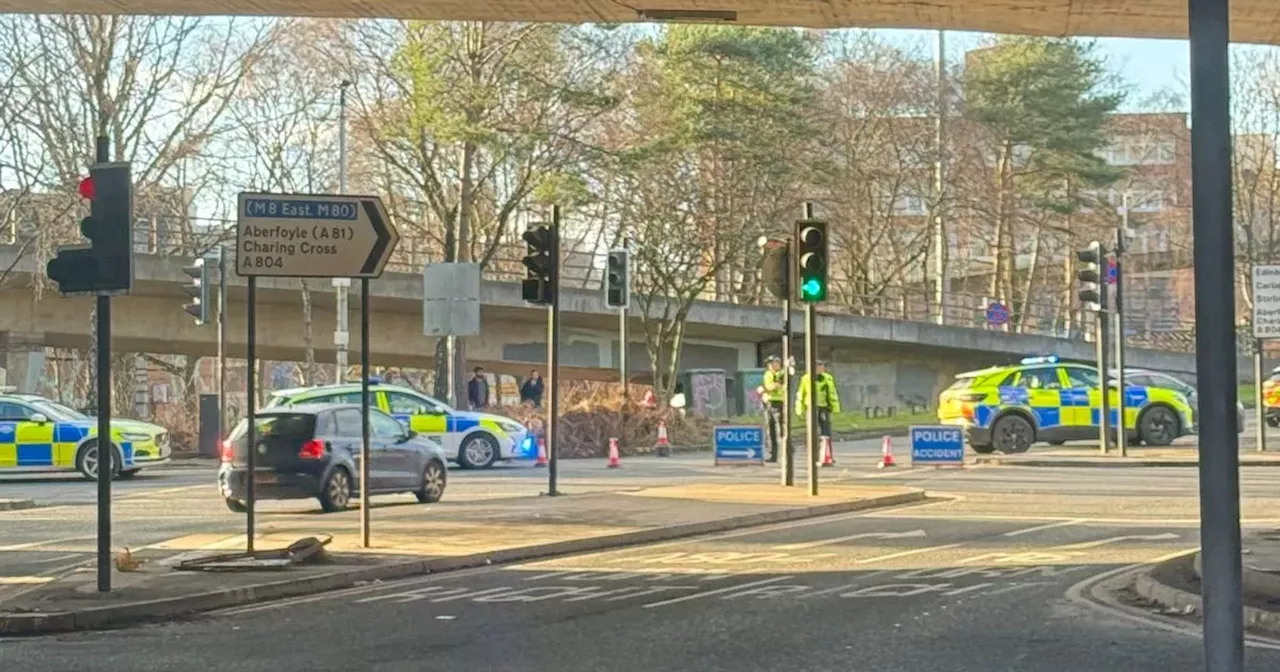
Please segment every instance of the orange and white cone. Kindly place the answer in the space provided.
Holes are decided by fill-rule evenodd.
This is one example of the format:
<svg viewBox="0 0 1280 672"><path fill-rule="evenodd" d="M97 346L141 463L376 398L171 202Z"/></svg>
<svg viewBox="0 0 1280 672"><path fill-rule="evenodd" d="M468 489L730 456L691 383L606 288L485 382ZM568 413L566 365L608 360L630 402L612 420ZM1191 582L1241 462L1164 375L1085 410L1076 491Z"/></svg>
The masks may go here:
<svg viewBox="0 0 1280 672"><path fill-rule="evenodd" d="M657 441L655 447L656 454L660 457L665 457L669 456L670 450L670 446L668 438L666 425L664 420L659 420L657 432Z"/></svg>
<svg viewBox="0 0 1280 672"><path fill-rule="evenodd" d="M896 467L893 456L892 451L891 437L884 435L882 445L882 458L877 468Z"/></svg>
<svg viewBox="0 0 1280 672"><path fill-rule="evenodd" d="M537 454L534 466L537 467L544 467L548 466L548 463L545 438L539 437L537 440Z"/></svg>
<svg viewBox="0 0 1280 672"><path fill-rule="evenodd" d="M609 443L608 468L616 468L620 467L620 458L617 438L610 438Z"/></svg>
<svg viewBox="0 0 1280 672"><path fill-rule="evenodd" d="M821 437L823 445L823 454L820 466L824 467L835 466L831 438L826 436Z"/></svg>

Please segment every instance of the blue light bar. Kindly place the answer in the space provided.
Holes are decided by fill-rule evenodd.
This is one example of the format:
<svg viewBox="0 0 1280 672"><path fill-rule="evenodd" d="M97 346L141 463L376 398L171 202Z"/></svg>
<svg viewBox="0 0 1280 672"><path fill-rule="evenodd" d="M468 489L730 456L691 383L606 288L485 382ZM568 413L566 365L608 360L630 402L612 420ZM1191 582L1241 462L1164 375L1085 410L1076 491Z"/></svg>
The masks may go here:
<svg viewBox="0 0 1280 672"><path fill-rule="evenodd" d="M1059 358L1055 355L1048 355L1046 356L1040 356L1028 357L1021 360L1021 364L1027 365L1034 364L1055 364L1059 362Z"/></svg>

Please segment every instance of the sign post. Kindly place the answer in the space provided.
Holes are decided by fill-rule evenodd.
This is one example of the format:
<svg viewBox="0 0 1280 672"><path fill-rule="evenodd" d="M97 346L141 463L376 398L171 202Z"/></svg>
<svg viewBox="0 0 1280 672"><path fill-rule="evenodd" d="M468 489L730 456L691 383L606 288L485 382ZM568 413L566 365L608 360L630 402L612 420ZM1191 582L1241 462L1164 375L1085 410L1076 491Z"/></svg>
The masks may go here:
<svg viewBox="0 0 1280 672"><path fill-rule="evenodd" d="M713 431L714 461L715 466L728 465L763 465L765 445L764 429L760 426L748 425L717 425Z"/></svg>
<svg viewBox="0 0 1280 672"><path fill-rule="evenodd" d="M965 451L963 429L953 426L942 425L938 426L913 426L909 428L910 447L912 459L912 466L963 466Z"/></svg>
<svg viewBox="0 0 1280 672"><path fill-rule="evenodd" d="M1266 408L1262 390L1265 377L1265 367L1263 358L1264 344L1266 340L1280 338L1280 265L1254 265L1251 271L1253 305L1252 320L1255 349L1254 359L1255 393L1256 451L1265 451Z"/></svg>
<svg viewBox="0 0 1280 672"><path fill-rule="evenodd" d="M370 311L369 280L380 276L400 237L378 196L351 196L241 193L238 198L237 215L236 273L249 279L247 350L251 372L247 383L248 401L248 473L246 486L247 550L253 551L255 498L256 438L253 368L256 351L256 277L329 278L359 278L361 282L361 308L362 442L360 458L361 546L370 547L370 511L368 490L370 463L369 402Z"/></svg>

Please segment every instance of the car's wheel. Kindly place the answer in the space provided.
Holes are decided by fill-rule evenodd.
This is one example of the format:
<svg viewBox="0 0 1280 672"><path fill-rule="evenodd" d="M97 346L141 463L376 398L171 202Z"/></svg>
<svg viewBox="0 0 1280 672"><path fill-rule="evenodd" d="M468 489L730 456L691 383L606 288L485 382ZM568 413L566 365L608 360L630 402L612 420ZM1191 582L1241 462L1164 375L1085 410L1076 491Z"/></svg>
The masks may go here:
<svg viewBox="0 0 1280 672"><path fill-rule="evenodd" d="M85 443L78 452L76 460L76 468L86 480L97 480L99 463L100 463L98 445L96 439ZM112 461L112 475L113 479L121 475L122 455L117 448Z"/></svg>
<svg viewBox="0 0 1280 672"><path fill-rule="evenodd" d="M322 487L319 498L322 509L326 512L334 512L346 509L350 501L352 490L352 483L350 474L344 468L335 468L331 472Z"/></svg>
<svg viewBox="0 0 1280 672"><path fill-rule="evenodd" d="M499 449L496 439L486 433L478 433L470 436L460 446L458 462L464 469L477 469L490 467L497 460Z"/></svg>
<svg viewBox="0 0 1280 672"><path fill-rule="evenodd" d="M991 445L978 445L970 444L970 448L976 453L981 454L989 454L995 451L995 447Z"/></svg>
<svg viewBox="0 0 1280 672"><path fill-rule="evenodd" d="M414 493L420 503L432 503L439 502L442 498L445 490L447 479L447 472L444 465L439 461L431 460L424 469L422 487Z"/></svg>
<svg viewBox="0 0 1280 672"><path fill-rule="evenodd" d="M1143 442L1150 446L1168 446L1177 438L1179 429L1177 417L1172 410L1162 406L1155 406L1144 411L1138 422L1139 435Z"/></svg>
<svg viewBox="0 0 1280 672"><path fill-rule="evenodd" d="M234 513L247 513L247 507L243 501L229 498L224 499L225 504L230 511Z"/></svg>
<svg viewBox="0 0 1280 672"><path fill-rule="evenodd" d="M126 479L131 478L137 475L142 469L134 468L136 469L123 470L118 473L118 477L122 479Z"/></svg>
<svg viewBox="0 0 1280 672"><path fill-rule="evenodd" d="M992 429L993 448L1003 453L1021 453L1027 451L1034 441L1034 429L1030 422L1018 415L1006 415L997 420Z"/></svg>

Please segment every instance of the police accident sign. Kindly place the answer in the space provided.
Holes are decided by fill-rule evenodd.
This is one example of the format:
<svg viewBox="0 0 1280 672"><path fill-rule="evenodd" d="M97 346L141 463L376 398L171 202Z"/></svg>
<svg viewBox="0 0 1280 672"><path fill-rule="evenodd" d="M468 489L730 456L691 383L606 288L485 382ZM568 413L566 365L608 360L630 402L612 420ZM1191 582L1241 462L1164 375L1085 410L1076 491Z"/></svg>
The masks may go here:
<svg viewBox="0 0 1280 672"><path fill-rule="evenodd" d="M235 264L239 276L380 278L400 236L389 218L379 197L371 196L343 196L241 193L238 198Z"/></svg>
<svg viewBox="0 0 1280 672"><path fill-rule="evenodd" d="M963 429L955 426L939 425L941 426L913 426L909 428L909 433L912 462L912 466L963 466L965 453Z"/></svg>

